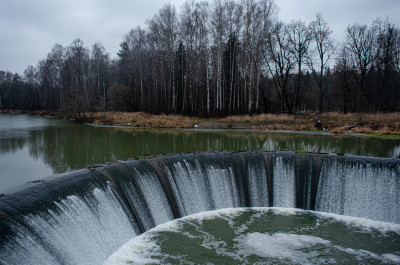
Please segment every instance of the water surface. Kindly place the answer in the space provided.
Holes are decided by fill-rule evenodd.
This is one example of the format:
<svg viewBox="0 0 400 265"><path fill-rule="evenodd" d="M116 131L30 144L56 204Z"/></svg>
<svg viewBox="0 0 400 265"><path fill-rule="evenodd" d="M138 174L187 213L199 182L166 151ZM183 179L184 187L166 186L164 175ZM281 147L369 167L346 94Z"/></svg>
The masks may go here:
<svg viewBox="0 0 400 265"><path fill-rule="evenodd" d="M400 260L400 226L388 223L372 221L367 219L351 217L286 208L238 208L219 210L195 214L160 225L141 235L134 238L109 257L105 264L109 265L146 264L319 264L398 264Z"/></svg>
<svg viewBox="0 0 400 265"><path fill-rule="evenodd" d="M313 152L348 154L387 157L397 157L400 152L400 141L363 137L356 137L278 133L272 133L244 131L210 130L156 129L128 128L92 126L72 123L65 121L35 116L0 114L0 193L7 193L28 182L42 179L51 175L85 167L89 165L142 156L181 152L239 150L305 150Z"/></svg>

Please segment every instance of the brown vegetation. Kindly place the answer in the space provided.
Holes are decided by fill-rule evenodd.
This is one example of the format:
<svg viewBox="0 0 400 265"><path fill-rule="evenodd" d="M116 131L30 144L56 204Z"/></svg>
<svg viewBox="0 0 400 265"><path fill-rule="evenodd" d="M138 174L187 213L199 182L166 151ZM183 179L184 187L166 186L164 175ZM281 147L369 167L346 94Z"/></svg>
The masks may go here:
<svg viewBox="0 0 400 265"><path fill-rule="evenodd" d="M89 120L91 120L93 124L104 125L117 125L137 127L160 128L193 128L196 122L194 119L186 116L170 115L155 115L149 114L142 112L96 112L86 116L90 116Z"/></svg>
<svg viewBox="0 0 400 265"><path fill-rule="evenodd" d="M229 116L224 118L216 119L214 120L216 121L233 123L238 122L260 123L295 123L299 116L294 115L282 114L261 114L257 115L245 115Z"/></svg>
<svg viewBox="0 0 400 265"><path fill-rule="evenodd" d="M348 132L373 134L386 135L400 135L400 113L386 113L364 114L357 113L349 114L331 113L327 113L320 116L321 122L327 127L325 128L333 133L341 133Z"/></svg>
<svg viewBox="0 0 400 265"><path fill-rule="evenodd" d="M253 129L258 130L324 130L335 134L350 133L348 132L358 133L384 135L400 135L400 113L379 113L371 114L359 113L345 114L333 112L335 113L311 114L292 115L282 114L264 114L249 116L232 116L225 118L219 119L216 121L225 122L239 122L262 123L262 125L253 126Z"/></svg>
<svg viewBox="0 0 400 265"><path fill-rule="evenodd" d="M348 133L348 132L369 134L386 135L400 135L400 113L382 113L368 114L354 113L350 114L332 113L325 113L319 114L290 115L293 121L289 126L278 122L273 119L273 115L271 116L270 121L275 121L271 124L254 127L254 129L269 130L317 130L321 130L318 125L317 121L327 131L335 134ZM279 121L282 118L278 118Z"/></svg>
<svg viewBox="0 0 400 265"><path fill-rule="evenodd" d="M86 121L99 125L117 125L131 127L164 128L193 128L198 122L221 123L228 124L227 128L238 128L234 124L245 123L249 123L254 130L291 130L302 131L306 130L315 131L325 130L334 134L353 133L384 135L400 135L400 113L358 113L344 114L335 112L319 114L315 113L291 115L287 114L269 114L229 116L224 118L211 119L207 119L176 115L154 115L142 112L99 112L95 113L85 113ZM27 114L46 116L54 116L58 117L58 113L46 111L3 110L0 110L0 113Z"/></svg>
<svg viewBox="0 0 400 265"><path fill-rule="evenodd" d="M94 124L115 125L138 127L165 128L193 128L196 123L206 121L233 124L231 128L235 128L234 123L254 123L253 129L258 130L313 130L325 130L334 134L349 133L347 132L386 135L400 135L400 113L387 113L365 114L356 113L350 114L333 113L313 114L300 114L296 115L278 114L241 115L215 119L205 119L174 115L153 115L140 112L130 113L132 112L99 112L90 114L91 120Z"/></svg>

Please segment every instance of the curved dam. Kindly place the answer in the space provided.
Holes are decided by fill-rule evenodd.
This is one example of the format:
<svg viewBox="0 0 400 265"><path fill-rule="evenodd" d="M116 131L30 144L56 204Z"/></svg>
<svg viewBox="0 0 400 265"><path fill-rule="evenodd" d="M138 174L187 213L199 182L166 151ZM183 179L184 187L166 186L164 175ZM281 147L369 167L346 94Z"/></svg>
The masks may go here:
<svg viewBox="0 0 400 265"><path fill-rule="evenodd" d="M297 208L357 217L400 224L400 160L392 158L378 158L309 153L305 154L289 152L242 152L175 154L139 160L126 160L68 173L40 182L31 184L18 192L0 197L0 264L100 264L129 240L158 225L185 216L215 209L245 207L280 207Z"/></svg>

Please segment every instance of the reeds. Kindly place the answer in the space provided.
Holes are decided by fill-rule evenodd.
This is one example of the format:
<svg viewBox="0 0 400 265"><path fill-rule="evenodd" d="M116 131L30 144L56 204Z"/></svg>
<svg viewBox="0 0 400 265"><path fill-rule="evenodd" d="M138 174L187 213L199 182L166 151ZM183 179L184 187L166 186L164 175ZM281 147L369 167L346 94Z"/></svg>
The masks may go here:
<svg viewBox="0 0 400 265"><path fill-rule="evenodd" d="M212 119L213 122L236 123L254 123L253 129L260 130L321 130L320 125L322 125L326 131L337 134L350 132L385 135L400 135L400 113L353 113L345 114L334 112L320 114L312 113L291 115L287 114L269 114L247 115L228 116L228 117ZM204 119L178 115L166 115L162 114L158 115L149 114L142 112L99 112L95 113L86 114L94 124L117 125L136 127L163 128L193 128L196 123L200 121L211 121L208 119ZM316 124L319 119L320 124Z"/></svg>
<svg viewBox="0 0 400 265"><path fill-rule="evenodd" d="M95 124L110 125L119 125L133 127L164 128L193 128L197 122L205 121L220 122L232 124L234 129L236 123L250 123L253 129L260 130L321 130L321 124L325 130L335 134L347 133L348 132L384 135L400 135L400 112L392 113L353 113L345 114L334 112L318 114L317 113L297 114L293 115L285 114L267 114L230 116L222 118L210 119L206 119L177 115L166 115L162 114L158 115L149 114L142 112L110 112L85 113L84 115L88 121ZM30 114L44 116L46 115L57 116L57 113L45 111L1 110L1 113Z"/></svg>
<svg viewBox="0 0 400 265"><path fill-rule="evenodd" d="M297 116L293 115L283 114L259 114L257 115L244 115L230 116L223 118L217 119L216 121L233 123L238 122L260 123L291 123L295 122Z"/></svg>
<svg viewBox="0 0 400 265"><path fill-rule="evenodd" d="M92 122L95 124L114 125L118 125L136 127L163 128L191 128L195 126L196 121L192 118L184 116L172 115L153 115L141 112L99 112L97 113L92 113L91 116Z"/></svg>
<svg viewBox="0 0 400 265"><path fill-rule="evenodd" d="M350 132L363 133L385 135L400 135L400 113L376 113L372 114L368 113L354 113L350 114L330 113L325 114L321 115L320 119L322 123L326 128L328 130L333 133L342 133L352 131Z"/></svg>

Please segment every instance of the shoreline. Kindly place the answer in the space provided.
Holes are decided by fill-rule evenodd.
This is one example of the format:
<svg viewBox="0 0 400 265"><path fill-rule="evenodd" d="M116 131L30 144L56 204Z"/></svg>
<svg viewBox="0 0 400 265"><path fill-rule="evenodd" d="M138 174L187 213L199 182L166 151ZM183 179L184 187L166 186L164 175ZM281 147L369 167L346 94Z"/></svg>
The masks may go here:
<svg viewBox="0 0 400 265"><path fill-rule="evenodd" d="M348 137L372 137L385 139L392 140L400 140L400 135L399 137L391 135L371 135L359 133L349 133L335 134L327 131L323 132L319 131L312 131L302 130L304 131L296 130L264 130L252 129L234 128L230 129L212 128L165 128L143 127L135 127L123 125L108 125L88 123L83 123L88 126L111 128L131 129L156 130L160 129L165 130L171 129L174 130L179 130L203 132L244 132L265 133L269 133L274 134L274 133L297 134L312 135L325 136Z"/></svg>
<svg viewBox="0 0 400 265"><path fill-rule="evenodd" d="M299 114L271 114L243 115L231 116L220 118L201 118L176 115L152 114L140 112L117 112L109 111L107 112L84 113L82 123L98 126L109 126L125 128L149 128L158 129L162 128L181 129L195 129L204 130L208 129L231 130L248 130L257 132L286 133L302 133L323 135L354 136L375 137L400 140L400 113L352 113L348 114L334 113L325 113L319 114L315 113ZM9 114L18 114L35 115L75 121L73 118L63 117L59 113L51 111L0 110L0 113Z"/></svg>

